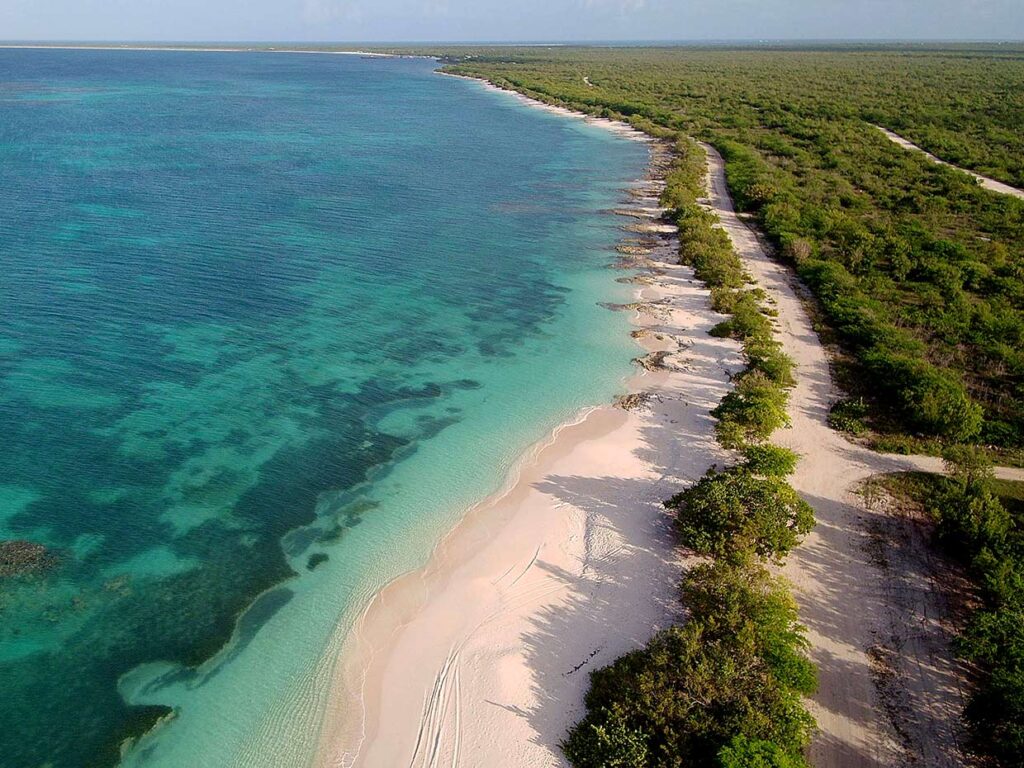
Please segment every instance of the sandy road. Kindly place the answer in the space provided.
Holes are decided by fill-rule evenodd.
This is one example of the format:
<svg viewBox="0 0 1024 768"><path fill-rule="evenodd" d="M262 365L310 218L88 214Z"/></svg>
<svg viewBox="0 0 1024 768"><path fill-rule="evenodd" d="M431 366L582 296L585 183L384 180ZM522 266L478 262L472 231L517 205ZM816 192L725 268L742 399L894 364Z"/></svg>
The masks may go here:
<svg viewBox="0 0 1024 768"><path fill-rule="evenodd" d="M977 180L983 188L991 191L1024 199L1024 190L1012 186L995 180L972 171L952 164L939 158L899 135L880 126L875 126L889 139L905 149L922 153L932 162L949 167L967 174Z"/></svg>

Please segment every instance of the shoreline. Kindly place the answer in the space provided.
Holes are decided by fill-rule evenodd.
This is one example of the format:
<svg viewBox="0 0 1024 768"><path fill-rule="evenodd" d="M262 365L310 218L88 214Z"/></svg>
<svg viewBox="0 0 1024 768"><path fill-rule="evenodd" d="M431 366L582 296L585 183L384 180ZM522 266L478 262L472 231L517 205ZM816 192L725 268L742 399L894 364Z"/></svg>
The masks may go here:
<svg viewBox="0 0 1024 768"><path fill-rule="evenodd" d="M521 93L502 88L484 79L438 70L434 72L441 76L470 81L476 83L485 90L503 95L531 108L580 121L603 128L615 134L629 139L646 143L657 144L658 140L624 122L602 117L597 117L533 99Z"/></svg>
<svg viewBox="0 0 1024 768"><path fill-rule="evenodd" d="M682 610L675 596L684 565L660 502L727 457L715 439L710 413L730 387L729 374L743 367L738 344L706 333L723 318L710 308L710 294L677 259L678 242L657 218L661 145L629 126L541 104L515 94L522 103L597 124L653 143L649 177L624 208L640 221L650 247L623 246L621 266L635 269L636 303L628 305L644 357L628 384L621 406L597 405L526 452L501 492L473 507L434 549L426 566L403 576L378 591L340 647L318 748L318 766L435 765L441 761L479 765L565 765L558 746L568 727L582 715L588 672L645 643L653 632L678 618Z"/></svg>
<svg viewBox="0 0 1024 768"><path fill-rule="evenodd" d="M94 45L80 44L9 44L0 44L0 50L8 49L15 50L80 50L125 51L207 52L230 53L287 53L345 55L380 58L435 58L433 57L407 56L387 53L357 50L328 50L264 47L239 45L233 47L154 45L132 45L98 44Z"/></svg>

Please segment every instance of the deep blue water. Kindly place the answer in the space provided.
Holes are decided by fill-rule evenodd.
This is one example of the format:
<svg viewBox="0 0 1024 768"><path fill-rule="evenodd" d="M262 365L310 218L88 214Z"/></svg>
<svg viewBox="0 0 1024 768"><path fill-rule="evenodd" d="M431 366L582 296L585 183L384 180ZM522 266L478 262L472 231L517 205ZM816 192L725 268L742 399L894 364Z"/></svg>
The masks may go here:
<svg viewBox="0 0 1024 768"><path fill-rule="evenodd" d="M56 564L44 572L0 580L0 766L15 768L114 765L127 735L142 733L172 708L178 716L130 756L134 762L179 765L191 749L202 766L239 764L241 748L290 694L265 684L269 668L295 678L311 670L333 627L387 579L418 563L466 505L495 489L521 450L581 407L608 400L627 372L631 350L622 318L596 305L625 291L605 268L618 234L606 210L646 162L646 150L589 126L529 110L472 83L436 75L430 61L287 54L0 50L0 538L46 544ZM163 673L143 686L135 679L157 662Z"/></svg>

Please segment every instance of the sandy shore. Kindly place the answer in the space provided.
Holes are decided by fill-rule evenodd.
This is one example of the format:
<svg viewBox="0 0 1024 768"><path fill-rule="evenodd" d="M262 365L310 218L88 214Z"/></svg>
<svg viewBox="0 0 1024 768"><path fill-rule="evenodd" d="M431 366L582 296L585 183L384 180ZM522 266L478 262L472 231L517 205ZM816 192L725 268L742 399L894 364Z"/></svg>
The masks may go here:
<svg viewBox="0 0 1024 768"><path fill-rule="evenodd" d="M677 592L682 566L661 501L725 458L714 438L710 411L728 391L729 374L743 367L737 344L707 335L721 317L710 309L709 295L687 268L675 264L677 243L653 222L648 238L660 244L649 253L627 255L645 266L632 308L644 359L629 388L643 396L628 409L602 405L560 429L522 461L508 492L475 508L434 552L427 566L392 583L375 598L348 639L335 672L332 699L321 737L319 766L564 766L558 743L581 714L589 671L644 643L654 631L679 617ZM633 221L657 214L656 182L634 195Z"/></svg>
<svg viewBox="0 0 1024 768"><path fill-rule="evenodd" d="M437 74L471 81L488 90L502 94L506 98L513 99L524 105L564 117L584 121L590 124L598 126L629 139L647 142L655 141L649 136L641 132L624 122L603 118L595 117L565 108L549 104L533 99L514 91L505 90L486 81L471 77L439 71Z"/></svg>
<svg viewBox="0 0 1024 768"><path fill-rule="evenodd" d="M709 412L727 391L728 373L742 367L736 347L706 334L719 319L707 310L708 296L684 269L666 264L657 284L642 289L644 301L667 300L668 320L651 324L666 342L652 338L650 348L669 350L668 371L646 372L635 380L636 390L651 393L650 407L631 412L602 406L559 432L527 463L509 494L473 512L439 547L425 570L404 577L384 590L366 612L344 657L336 726L325 733L322 765L474 765L539 766L564 764L557 746L570 724L580 717L589 671L644 643L653 631L678 617L676 590L682 570L660 502L722 458L713 436ZM352 706L361 697L362 718ZM650 317L638 313L639 323L648 324Z"/></svg>

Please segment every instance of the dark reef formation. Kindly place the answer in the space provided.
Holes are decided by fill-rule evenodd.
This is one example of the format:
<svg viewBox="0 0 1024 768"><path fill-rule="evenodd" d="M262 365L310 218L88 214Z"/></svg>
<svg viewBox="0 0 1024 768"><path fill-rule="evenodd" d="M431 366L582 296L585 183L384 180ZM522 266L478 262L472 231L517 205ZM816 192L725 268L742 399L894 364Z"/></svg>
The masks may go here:
<svg viewBox="0 0 1024 768"><path fill-rule="evenodd" d="M0 541L0 578L37 573L51 568L56 562L56 558L47 548L40 544L22 540L13 540L9 541Z"/></svg>

